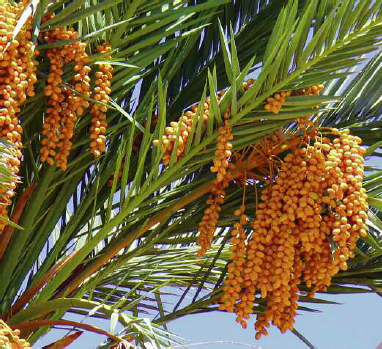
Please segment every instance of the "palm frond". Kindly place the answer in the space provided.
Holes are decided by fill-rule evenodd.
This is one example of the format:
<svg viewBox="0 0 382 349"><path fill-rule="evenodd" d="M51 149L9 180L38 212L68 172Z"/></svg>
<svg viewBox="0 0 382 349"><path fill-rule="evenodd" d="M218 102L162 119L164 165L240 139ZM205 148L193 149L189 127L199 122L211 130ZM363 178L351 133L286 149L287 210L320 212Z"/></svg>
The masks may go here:
<svg viewBox="0 0 382 349"><path fill-rule="evenodd" d="M24 229L11 236L0 265L0 313L13 326L31 321L60 321L68 312L80 317L118 320L125 330L118 335L128 341L133 338L143 345L149 341L163 347L177 338L161 327L170 321L189 314L219 311L215 302L219 298L229 259L228 237L235 220L234 211L242 202L243 188L236 185L229 186L212 247L203 260L196 257L196 242L199 225L214 178L209 169L214 156L218 133L216 126L222 124L224 111L230 106L234 152L250 147L282 127L292 128L298 118L313 114L325 126L348 127L370 147L366 156L379 156L381 133L381 77L382 57L380 48L382 31L381 0L348 1L226 1L88 0L74 1L62 0L53 2L36 2L25 11L34 11L34 38L41 55L37 93L23 107L19 115L24 129L24 155L20 173L22 180L17 190L13 207L24 207L16 224ZM89 151L89 125L92 115L86 110L76 126L66 172L44 164L39 159L41 131L46 112L46 99L43 92L48 64L44 57L48 48L64 46L67 41L45 44L38 37L38 33L65 26L72 27L80 33L74 41L87 42L91 67L106 62L113 65L114 73L108 117L107 152L94 160ZM354 293L379 292L382 230L381 175L379 171L366 175L364 182L371 208L368 219L370 231L367 237L358 243L355 257L346 272L340 271L327 293ZM210 116L205 127L196 112L183 157L177 160L178 136L167 167L160 162L166 149L151 146L154 139L161 140L169 123L179 118L191 105L198 104L202 109L209 95ZM316 83L325 83L325 93L319 96L290 96L277 116L264 108L264 100L276 92L307 87ZM246 193L248 214L255 216L257 199L264 187L259 181L256 191ZM96 53L96 44L103 40L111 41L113 54L111 59ZM305 304L324 302L318 298L301 297L300 311L315 311ZM49 329L45 327L29 333L33 343ZM64 83L69 86L73 75L72 65L65 68ZM266 302L259 298L252 313L263 313ZM253 86L245 91L241 83L249 76L255 78ZM0 167L0 183L11 179L5 167ZM55 13L54 18L42 23L43 13ZM26 200L22 193L35 186L33 194ZM1 142L0 157L6 157L6 145ZM221 101L215 96L222 88L226 91ZM108 347L112 342L105 342L100 347ZM248 225L245 230L248 235L252 232Z"/></svg>

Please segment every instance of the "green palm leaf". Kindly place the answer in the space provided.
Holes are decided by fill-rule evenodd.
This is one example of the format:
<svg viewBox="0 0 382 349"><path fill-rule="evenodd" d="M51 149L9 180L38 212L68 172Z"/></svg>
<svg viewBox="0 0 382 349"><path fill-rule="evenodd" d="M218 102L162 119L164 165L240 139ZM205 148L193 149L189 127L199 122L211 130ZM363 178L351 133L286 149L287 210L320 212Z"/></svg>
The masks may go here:
<svg viewBox="0 0 382 349"><path fill-rule="evenodd" d="M381 0L350 1L219 1L84 0L34 1L25 13L33 12L33 37L43 58L47 49L66 45L67 41L45 44L38 37L38 32L73 26L79 33L78 41L87 42L91 66L109 62L114 67L111 100L108 113L107 152L94 160L89 151L89 126L92 116L87 109L76 126L66 172L44 164L39 159L41 131L46 112L46 99L43 92L49 64L44 58L38 69L39 79L36 94L23 106L19 116L24 128L24 153L20 173L20 180L10 214L30 186L36 186L14 228L23 228L12 235L0 264L0 314L13 326L38 319L59 320L68 312L84 318L112 319L113 327L118 321L124 328L120 338L164 346L180 340L163 327L170 321L189 314L217 311L216 301L222 293L222 284L229 260L228 238L235 219L234 213L242 200L244 188L229 186L212 247L203 259L197 259L195 246L200 222L214 178L209 169L214 156L218 133L216 129L227 106L231 107L234 152L252 146L282 127L292 129L297 118L314 114L323 126L347 127L369 147L367 157L380 156L381 138L381 85L382 54L380 49L382 29ZM381 245L382 229L381 173L370 166L364 180L371 208L367 222L370 228L368 236L358 243L355 257L346 272L341 271L328 289L328 293L351 293L380 292ZM154 139L162 140L166 127L196 102L202 107L210 96L210 117L206 126L195 115L183 157L176 161L176 143L167 167L160 162L165 149L151 146ZM317 83L325 83L325 93L319 96L293 96L288 98L278 115L263 109L264 100L278 91L304 88ZM263 185L259 183L257 190L246 193L248 213L253 216ZM112 60L95 52L95 45L104 39L112 43ZM301 297L300 311L315 311L307 304L326 302L318 298ZM30 342L35 343L50 327L46 327L28 333ZM0 186L12 178L2 162L0 169ZM63 82L69 86L73 75L73 66L67 66ZM242 83L249 76L256 79L252 88L244 91ZM264 312L264 299L254 305L253 313ZM8 144L1 143L0 158L5 159ZM41 24L45 12L55 13L55 17ZM227 91L219 102L215 95L223 88ZM113 344L109 341L100 346L105 348ZM245 227L246 234L252 233L250 227ZM20 16L19 25L26 19Z"/></svg>

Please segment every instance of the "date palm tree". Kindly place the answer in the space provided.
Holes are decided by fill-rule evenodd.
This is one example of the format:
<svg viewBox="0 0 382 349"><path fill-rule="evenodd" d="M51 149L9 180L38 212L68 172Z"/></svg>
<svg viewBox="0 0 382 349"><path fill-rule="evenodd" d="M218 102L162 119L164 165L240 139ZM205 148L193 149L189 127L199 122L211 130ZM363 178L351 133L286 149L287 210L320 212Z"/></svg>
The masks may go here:
<svg viewBox="0 0 382 349"><path fill-rule="evenodd" d="M24 103L18 116L23 128L23 155L19 175L20 179L9 210L8 225L0 236L0 317L32 344L57 326L94 331L107 336L101 347L154 344L165 348L178 339L166 330L166 323L186 315L219 311L217 302L229 259L229 235L243 197L243 186L236 184L228 187L212 246L202 259L197 257L196 241L207 198L213 186L214 176L210 171L223 114L230 106L233 152L255 145L275 131L294 127L297 119L308 114L318 116L321 127L349 128L351 133L360 137L367 148L366 158L382 156L377 150L382 144L382 52L380 48L382 33L382 0L318 0L172 0L30 0L18 20L21 27L28 17L32 17L32 41L40 52L35 95ZM40 160L43 123L47 116L47 98L43 91L48 83L49 64L47 52L54 47L62 47L78 40L86 44L90 67L112 64L113 74L107 115L106 152L95 159L90 150L90 108L85 109L75 125L66 171ZM366 163L364 183L368 196L368 235L358 241L355 257L349 261L349 270L338 272L326 293L381 292L379 274L382 258L382 171ZM193 105L203 104L210 95L210 115L204 131L202 121L195 123L181 158L177 159L176 146L166 164L162 163L163 149L152 145L155 139L161 140L167 126L176 121ZM264 101L278 91L303 89L316 84L324 84L324 89L318 96L300 96L290 99L277 115L264 109ZM72 28L79 33L77 38L47 43L41 34L58 28ZM105 326L115 328L118 322L124 328L119 334L92 326L92 318L105 319ZM71 87L74 66L69 64L64 69L62 85ZM96 46L106 40L111 46L110 57L97 52ZM80 332L56 342L57 347L70 343ZM255 190L248 190L246 200L255 207ZM321 301L305 296L300 310L309 310L305 303ZM251 88L243 90L243 83L248 77L255 80ZM9 180L7 168L0 169L2 183ZM261 301L252 309L255 314L262 311L265 303ZM64 319L67 314L76 314L78 321ZM175 294L177 301L165 301L169 293ZM225 90L224 98L215 97L220 90ZM186 296L192 296L192 302L183 302ZM46 21L46 13L56 15ZM250 225L244 231L251 233Z"/></svg>

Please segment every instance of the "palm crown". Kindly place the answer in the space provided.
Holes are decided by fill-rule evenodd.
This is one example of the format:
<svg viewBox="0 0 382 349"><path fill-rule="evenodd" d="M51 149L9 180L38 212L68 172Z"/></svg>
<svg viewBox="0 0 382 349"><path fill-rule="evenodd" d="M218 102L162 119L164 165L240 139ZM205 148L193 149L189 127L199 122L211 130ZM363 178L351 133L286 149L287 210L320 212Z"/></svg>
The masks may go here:
<svg viewBox="0 0 382 349"><path fill-rule="evenodd" d="M275 162L270 161L287 149L281 148L264 156L264 141L282 129L286 135L296 132L298 120L309 115L319 127L347 129L367 147L365 157L379 156L380 138L382 56L379 47L382 30L381 0L366 0L357 3L351 0L309 1L227 1L223 0L167 1L131 0L32 1L21 8L13 32L13 38L29 24L31 36L29 40L39 52L34 91L21 106L18 114L23 130L23 148L17 187L6 217L3 210L2 219L7 225L0 236L0 317L33 344L54 325L82 325L61 319L68 312L120 322L125 329L119 336L96 330L110 337L105 347L124 339L142 343L152 339L164 347L173 339L162 326L183 315L220 310L218 303L230 256L228 239L236 222L235 211L242 206L244 192L248 217L255 217L256 206ZM367 218L368 232L357 243L354 258L347 260L348 268L335 275L325 292L338 293L379 291L378 271L382 249L380 235L382 231L380 171L366 163L363 183L370 207ZM212 244L202 259L198 259L196 245L207 198L214 186L215 176L211 170L222 124L232 133L232 151L229 155L238 165L246 162L251 149L257 149L264 162L255 162L245 170L253 173L253 182L246 181L238 171L233 173L234 180L228 182ZM55 118L55 92L68 98L60 114L71 108L79 114L75 121L66 121L69 146L45 146L53 139L44 123ZM62 64L61 73L53 69L51 59L60 50L75 47L78 54ZM174 307L165 306L162 299L168 287L180 287L183 291ZM2 164L2 183L16 182L15 174ZM321 93L293 93L321 84L325 87ZM6 159L13 143L4 141L1 149L2 159ZM181 118L191 126L185 138L182 128L175 124ZM265 300L258 299L251 312L264 312ZM194 296L191 304L181 305L188 292ZM319 302L317 298L300 295L300 301ZM66 154L63 161L56 157L55 147ZM243 224L243 234L250 236L252 227ZM156 317L151 323L143 319L148 312ZM207 104L209 117L204 119L201 111ZM76 88L76 81L90 88ZM303 282L299 290L310 291ZM83 72L83 66L89 66L91 70ZM290 96L279 91L293 91ZM111 88L101 85L107 80Z"/></svg>

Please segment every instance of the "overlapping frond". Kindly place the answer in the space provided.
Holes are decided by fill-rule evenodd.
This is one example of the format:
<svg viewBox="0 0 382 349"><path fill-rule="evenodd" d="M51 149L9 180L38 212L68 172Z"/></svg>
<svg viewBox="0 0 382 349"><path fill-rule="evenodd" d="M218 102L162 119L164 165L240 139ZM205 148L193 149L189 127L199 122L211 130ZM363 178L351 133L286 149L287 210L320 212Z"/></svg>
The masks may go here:
<svg viewBox="0 0 382 349"><path fill-rule="evenodd" d="M42 57L50 49L79 41L88 43L90 66L106 63L114 67L108 115L107 152L95 160L90 154L89 125L92 115L86 110L76 125L67 170L63 172L40 161L40 135L46 112L46 99L43 92L48 69L44 62L40 65L37 92L22 109L20 115L24 129L24 155L14 207L23 207L18 223L24 230L12 235L0 264L0 314L16 325L42 315L45 319L59 320L67 311L88 317L109 318L116 312L125 330L123 338L166 345L170 334L160 328L169 321L188 314L218 310L214 302L219 297L229 258L228 238L243 196L242 185L228 187L211 250L204 259L197 259L195 247L199 225L214 178L209 169L214 157L219 131L227 107L231 107L232 151L236 152L253 146L283 126L292 130L298 118L314 114L323 126L348 127L370 147L366 156L379 156L381 133L381 76L382 58L380 49L382 29L381 0L349 1L177 1L120 0L106 1L73 1L34 2L34 38ZM382 250L382 188L380 172L367 172L364 182L372 209L368 218L369 234L358 246L357 254L346 272L340 272L326 292L337 293L379 291L378 273ZM277 113L265 108L267 98L280 91L303 89L321 82L325 87L323 95L289 95ZM177 155L182 129L177 126L172 150L152 145L154 140L162 141L171 122L185 117L191 125L181 156ZM68 26L76 29L80 35L73 40L44 43L37 37L39 32ZM255 215L258 198L264 186L259 181L257 190L246 193L248 214ZM111 42L112 58L106 58L96 51L96 44L104 40ZM35 342L47 329L43 328L30 333L30 341ZM65 68L64 83L69 85L73 75L70 66ZM41 23L42 14L55 11L55 17ZM203 124L202 109L208 104L208 120ZM264 311L264 301L260 300L253 312ZM167 297L176 297L176 305L173 309L167 302ZM321 302L315 298L302 297L301 302ZM255 80L244 88L243 83L249 75ZM167 151L168 163L161 162ZM141 315L153 321L137 319ZM192 296L191 305L184 300ZM301 310L311 310L301 304ZM245 227L246 235L252 230Z"/></svg>

